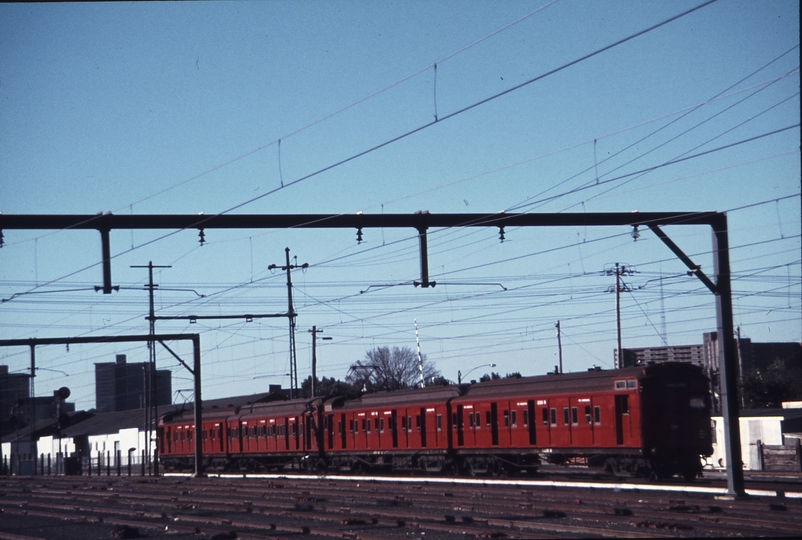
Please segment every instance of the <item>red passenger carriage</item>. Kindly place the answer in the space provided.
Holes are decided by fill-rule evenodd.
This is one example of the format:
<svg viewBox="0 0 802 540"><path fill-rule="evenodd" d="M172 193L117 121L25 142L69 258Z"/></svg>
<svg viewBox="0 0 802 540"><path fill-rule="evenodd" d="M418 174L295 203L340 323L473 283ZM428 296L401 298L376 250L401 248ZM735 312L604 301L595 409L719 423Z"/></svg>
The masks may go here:
<svg viewBox="0 0 802 540"><path fill-rule="evenodd" d="M369 394L353 400L337 397L276 401L204 412L201 437L205 466L245 471L291 468L350 470L408 470L503 474L521 471L534 471L542 462L603 466L615 474L663 476L678 474L690 479L701 471L701 457L712 454L709 383L699 367L688 364L668 363L606 371L592 369L587 372L496 380L477 384L442 386ZM195 436L191 413L164 416L159 426L159 449L166 469L192 468Z"/></svg>

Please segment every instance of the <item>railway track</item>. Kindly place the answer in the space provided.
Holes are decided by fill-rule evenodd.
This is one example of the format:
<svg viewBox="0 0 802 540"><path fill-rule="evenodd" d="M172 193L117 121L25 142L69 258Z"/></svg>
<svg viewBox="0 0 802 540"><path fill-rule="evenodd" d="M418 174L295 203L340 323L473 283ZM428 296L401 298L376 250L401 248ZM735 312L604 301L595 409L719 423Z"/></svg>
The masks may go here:
<svg viewBox="0 0 802 540"><path fill-rule="evenodd" d="M707 493L610 488L598 489L486 481L478 483L423 479L398 481L320 477L266 478L110 477L0 477L0 540L127 538L146 537L241 539L297 536L370 540L382 538L533 538L620 537L779 536L796 537L802 529L802 499L754 496L736 500Z"/></svg>

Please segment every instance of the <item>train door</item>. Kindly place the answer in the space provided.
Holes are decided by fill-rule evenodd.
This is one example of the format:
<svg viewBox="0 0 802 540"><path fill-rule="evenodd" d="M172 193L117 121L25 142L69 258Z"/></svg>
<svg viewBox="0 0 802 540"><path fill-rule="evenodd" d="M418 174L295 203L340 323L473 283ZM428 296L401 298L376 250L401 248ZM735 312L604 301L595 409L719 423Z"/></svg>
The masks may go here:
<svg viewBox="0 0 802 540"><path fill-rule="evenodd" d="M593 446L592 415L591 402L590 398L571 399L572 442L574 446L586 448Z"/></svg>
<svg viewBox="0 0 802 540"><path fill-rule="evenodd" d="M615 424L616 444L619 445L629 444L631 427L629 405L629 395L615 395Z"/></svg>
<svg viewBox="0 0 802 540"><path fill-rule="evenodd" d="M331 414L326 416L326 423L325 427L327 436L327 450L334 450L334 428L335 420L334 415Z"/></svg>
<svg viewBox="0 0 802 540"><path fill-rule="evenodd" d="M456 405L456 413L454 419L454 423L456 428L457 436L457 446L461 447L464 446L464 434L463 411L463 405Z"/></svg>
<svg viewBox="0 0 802 540"><path fill-rule="evenodd" d="M527 405L527 417L525 423L528 430L529 440L529 444L533 446L537 444L537 434L536 430L537 424L537 419L535 415L535 400L528 400Z"/></svg>
<svg viewBox="0 0 802 540"><path fill-rule="evenodd" d="M511 402L510 415L509 421L510 423L511 443L512 447L519 448L524 448L529 444L528 421L528 415L527 402Z"/></svg>
<svg viewBox="0 0 802 540"><path fill-rule="evenodd" d="M398 448L398 435L397 410L393 409L391 412L389 430L390 428L392 439L392 448Z"/></svg>
<svg viewBox="0 0 802 540"><path fill-rule="evenodd" d="M551 422L550 409L548 405L548 400L544 399L540 399L536 401L536 416L535 420L537 435L537 439L542 447L550 447L552 443L551 438Z"/></svg>
<svg viewBox="0 0 802 540"><path fill-rule="evenodd" d="M570 406L568 398L554 398L549 400L549 413L550 427L551 443L552 447L567 448L571 446L571 417Z"/></svg>
<svg viewBox="0 0 802 540"><path fill-rule="evenodd" d="M426 413L426 409L422 407L419 410L419 414L416 427L420 434L420 444L421 448L425 448L427 445L427 432Z"/></svg>
<svg viewBox="0 0 802 540"><path fill-rule="evenodd" d="M494 446L498 446L499 442L498 423L498 407L496 402L492 402L490 405L490 418L491 440L491 444Z"/></svg>

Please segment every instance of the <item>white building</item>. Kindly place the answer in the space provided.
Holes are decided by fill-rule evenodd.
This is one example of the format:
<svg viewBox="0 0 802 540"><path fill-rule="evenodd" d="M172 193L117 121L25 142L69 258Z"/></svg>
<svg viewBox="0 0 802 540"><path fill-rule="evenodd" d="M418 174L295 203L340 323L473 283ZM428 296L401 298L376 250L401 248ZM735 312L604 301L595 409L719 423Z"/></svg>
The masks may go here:
<svg viewBox="0 0 802 540"><path fill-rule="evenodd" d="M740 411L739 416L742 461L746 470L761 470L761 459L759 451L758 440L763 445L779 446L792 443L794 439L802 438L802 408L785 408L781 409L749 410ZM713 416L713 455L706 461L714 469L726 469L726 458L724 450L724 425L722 416Z"/></svg>

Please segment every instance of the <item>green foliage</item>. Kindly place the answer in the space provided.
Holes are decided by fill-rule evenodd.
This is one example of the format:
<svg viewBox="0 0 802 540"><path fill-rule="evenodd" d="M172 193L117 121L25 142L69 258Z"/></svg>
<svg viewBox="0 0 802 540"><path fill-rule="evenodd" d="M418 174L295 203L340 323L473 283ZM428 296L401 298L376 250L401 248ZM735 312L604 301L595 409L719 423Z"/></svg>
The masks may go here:
<svg viewBox="0 0 802 540"><path fill-rule="evenodd" d="M788 366L784 360L777 358L765 371L757 370L744 374L739 388L745 408L757 409L762 408L780 408L783 402L801 398L795 390L794 381L798 381L802 376L802 372L799 368Z"/></svg>
<svg viewBox="0 0 802 540"><path fill-rule="evenodd" d="M352 385L334 378L323 377L323 380L317 380L315 386L315 392L316 396L342 396L351 397L355 396L357 392ZM305 398L311 397L311 385L312 379L310 374L302 383L301 388L301 396Z"/></svg>

